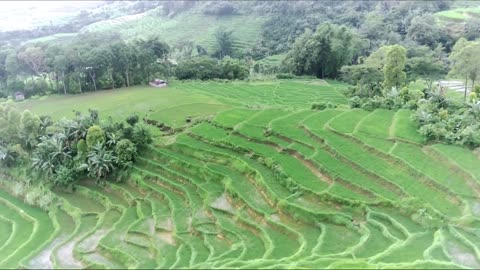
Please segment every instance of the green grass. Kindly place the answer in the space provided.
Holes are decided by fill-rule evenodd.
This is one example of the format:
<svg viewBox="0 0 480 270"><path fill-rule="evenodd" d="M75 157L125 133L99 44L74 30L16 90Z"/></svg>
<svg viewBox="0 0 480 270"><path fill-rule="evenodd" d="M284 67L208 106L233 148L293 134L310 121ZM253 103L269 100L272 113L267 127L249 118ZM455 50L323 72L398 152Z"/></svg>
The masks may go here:
<svg viewBox="0 0 480 270"><path fill-rule="evenodd" d="M480 169L478 165L479 159L473 152L468 149L451 145L435 144L433 148L447 158L453 163L463 169L467 172L474 176L476 180L480 182Z"/></svg>
<svg viewBox="0 0 480 270"><path fill-rule="evenodd" d="M411 111L402 109L396 113L394 122L393 135L396 137L407 140L417 143L425 143L425 138L419 134L413 120L411 118Z"/></svg>
<svg viewBox="0 0 480 270"><path fill-rule="evenodd" d="M233 127L238 124L243 122L255 114L259 111L242 108L235 108L233 109L224 111L220 113L215 117L214 121L219 124L226 127Z"/></svg>
<svg viewBox="0 0 480 270"><path fill-rule="evenodd" d="M335 254L343 252L352 247L356 245L360 239L361 235L357 232L343 226L335 225L327 225L325 228L325 234L322 239L321 248L320 246L319 254L324 254L326 255L331 254Z"/></svg>
<svg viewBox="0 0 480 270"><path fill-rule="evenodd" d="M42 115L49 115L56 119L74 116L74 110L83 112L87 112L89 108L98 110L105 116L111 116L116 120L122 120L131 113L136 113L142 117L152 111L155 119L161 121L170 121L174 122L181 117L185 118L191 114L191 110L188 105L194 103L200 104L202 108L209 107L204 104L217 104L215 100L204 95L187 93L176 86L161 89L151 87L137 86L135 87L101 91L72 96L53 96L36 100L28 100L18 104L18 108L22 110L27 109L35 113ZM188 108L174 114L161 114L161 110L163 110L182 105Z"/></svg>
<svg viewBox="0 0 480 270"><path fill-rule="evenodd" d="M164 121L167 126L176 127L182 126L186 124L186 119L190 117L206 117L214 114L220 111L228 109L229 107L228 105L220 104L196 103L191 103L193 104L188 104L170 107L165 109L157 110L148 117L154 120Z"/></svg>
<svg viewBox="0 0 480 270"><path fill-rule="evenodd" d="M46 212L34 207L29 206L2 190L0 190L0 196L2 200L1 211L1 215L11 220L15 226L14 231L6 232L9 237L13 232L13 237L10 241L6 242L2 249L3 250L0 265L5 268L14 268L19 267L21 262L26 260L33 255L32 253L47 243L54 232L54 227L52 221ZM4 204L5 200L12 204L10 205ZM22 213L19 216L18 212ZM24 218L28 216L28 219Z"/></svg>
<svg viewBox="0 0 480 270"><path fill-rule="evenodd" d="M356 130L357 126L361 124L363 120L367 119L367 118L370 113L370 112L362 110L356 109L358 110L352 110L339 116L333 121L330 123L330 127L340 132L345 133L352 133Z"/></svg>
<svg viewBox="0 0 480 270"><path fill-rule="evenodd" d="M371 136L385 139L390 137L390 127L392 123L395 112L383 109L377 109L366 117L361 122L356 130L357 133L367 134ZM337 121L341 121L340 119Z"/></svg>
<svg viewBox="0 0 480 270"><path fill-rule="evenodd" d="M408 239L403 245L399 247L394 249L386 255L381 257L381 259L376 259L390 263L408 262L412 262L423 259L423 255L422 252L432 244L433 238L433 234L430 232L427 233L417 234Z"/></svg>
<svg viewBox="0 0 480 270"><path fill-rule="evenodd" d="M445 186L460 194L470 196L474 196L475 193L467 183L463 177L453 172L448 168L431 158L418 147L403 143L398 143L392 152L392 153L408 162L411 166ZM418 162L418 160L422 160L422 162Z"/></svg>
<svg viewBox="0 0 480 270"><path fill-rule="evenodd" d="M393 244L392 240L384 236L382 230L377 226L373 224L366 224L367 228L369 231L369 236L366 243L359 248L355 250L356 257L361 258L367 258L375 255L384 251Z"/></svg>

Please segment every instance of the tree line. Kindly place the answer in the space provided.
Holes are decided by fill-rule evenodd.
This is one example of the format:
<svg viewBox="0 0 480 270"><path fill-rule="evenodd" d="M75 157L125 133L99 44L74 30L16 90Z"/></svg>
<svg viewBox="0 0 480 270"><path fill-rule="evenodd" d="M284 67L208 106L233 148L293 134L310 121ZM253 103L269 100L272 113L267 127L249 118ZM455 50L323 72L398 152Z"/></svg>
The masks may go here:
<svg viewBox="0 0 480 270"><path fill-rule="evenodd" d="M217 49L209 54L206 49L192 42L182 42L172 46L156 37L125 42L116 35L85 34L81 35L74 41L66 44L44 43L28 44L17 49L7 46L0 49L0 97L11 95L18 91L22 91L28 97L50 93L74 94L102 89L112 89L127 86L146 84L154 78L169 78L175 76L179 79L245 79L249 74L249 69L245 60L231 58L233 54L233 40L231 36L232 32L219 28L216 33Z"/></svg>

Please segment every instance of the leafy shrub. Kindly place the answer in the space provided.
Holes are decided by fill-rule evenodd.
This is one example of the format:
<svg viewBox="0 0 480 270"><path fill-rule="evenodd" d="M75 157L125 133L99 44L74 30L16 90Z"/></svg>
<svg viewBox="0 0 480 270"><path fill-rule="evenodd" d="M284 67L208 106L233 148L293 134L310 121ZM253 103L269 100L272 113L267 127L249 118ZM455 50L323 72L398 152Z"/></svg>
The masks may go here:
<svg viewBox="0 0 480 270"><path fill-rule="evenodd" d="M222 74L222 78L231 80L235 79L239 79L241 80L247 78L249 74L249 70L244 61L232 58L228 56L224 57L220 63Z"/></svg>
<svg viewBox="0 0 480 270"><path fill-rule="evenodd" d="M153 141L151 133L147 126L143 124L137 124L133 129L132 138L132 142L133 142L139 147L143 147L149 144Z"/></svg>
<svg viewBox="0 0 480 270"><path fill-rule="evenodd" d="M132 115L131 115L126 118L126 122L131 126L133 127L137 122L138 124L139 119L138 115L134 114Z"/></svg>
<svg viewBox="0 0 480 270"><path fill-rule="evenodd" d="M175 69L175 75L179 80L194 79L206 80L216 78L220 78L222 73L217 60L211 58L206 56L194 58L179 63Z"/></svg>
<svg viewBox="0 0 480 270"><path fill-rule="evenodd" d="M278 73L280 74L276 74L276 78L279 79L291 79L296 78L296 75L295 75L291 73Z"/></svg>
<svg viewBox="0 0 480 270"><path fill-rule="evenodd" d="M89 149L100 143L101 144L105 143L106 139L105 133L101 127L97 125L93 125L95 126L91 126L88 130L86 138L86 143Z"/></svg>
<svg viewBox="0 0 480 270"><path fill-rule="evenodd" d="M127 139L123 139L118 142L115 147L115 153L117 157L117 161L119 166L122 167L129 167L134 159L135 155L136 155L137 149L135 145L129 140Z"/></svg>
<svg viewBox="0 0 480 270"><path fill-rule="evenodd" d="M53 179L53 183L58 186L63 186L65 187L71 184L72 184L75 179L75 171L73 168L66 166L60 166L60 167L56 169L56 171L55 175Z"/></svg>
<svg viewBox="0 0 480 270"><path fill-rule="evenodd" d="M351 108L360 108L362 105L362 101L360 97L356 96L353 97L349 99L349 103Z"/></svg>
<svg viewBox="0 0 480 270"><path fill-rule="evenodd" d="M337 105L329 101L327 102L321 102L312 104L311 109L314 110L323 110L329 108L336 108L337 106Z"/></svg>
<svg viewBox="0 0 480 270"><path fill-rule="evenodd" d="M45 95L49 90L50 92L50 88L48 84L44 79L39 78L34 80L29 80L25 83L24 90L26 97L31 97L37 95Z"/></svg>
<svg viewBox="0 0 480 270"><path fill-rule="evenodd" d="M249 70L244 60L235 59L228 56L224 57L221 61L206 56L202 56L186 60L178 64L175 70L176 77L180 80L198 79L202 80L223 79L233 80L236 79L243 79L247 78L249 74Z"/></svg>

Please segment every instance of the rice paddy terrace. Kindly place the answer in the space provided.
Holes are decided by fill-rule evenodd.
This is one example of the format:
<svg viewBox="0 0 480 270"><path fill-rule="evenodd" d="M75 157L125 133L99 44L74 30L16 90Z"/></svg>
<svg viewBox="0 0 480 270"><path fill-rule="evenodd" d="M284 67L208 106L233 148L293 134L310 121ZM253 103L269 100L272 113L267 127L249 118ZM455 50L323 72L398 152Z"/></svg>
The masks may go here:
<svg viewBox="0 0 480 270"><path fill-rule="evenodd" d="M130 181L121 184L110 182L103 188L85 180L73 194L57 191L58 205L47 213L29 206L5 192L0 190L0 267L5 268L242 268L476 268L480 268L480 175L479 158L476 153L464 148L438 144L425 144L410 119L410 110L369 112L342 107L317 111L310 110L310 102L320 99L341 104L347 103L333 82L328 86L292 83L284 87L210 84L182 84L184 91L213 97L230 104L207 121L201 121L172 136L168 145L158 143L139 159L132 170Z"/></svg>

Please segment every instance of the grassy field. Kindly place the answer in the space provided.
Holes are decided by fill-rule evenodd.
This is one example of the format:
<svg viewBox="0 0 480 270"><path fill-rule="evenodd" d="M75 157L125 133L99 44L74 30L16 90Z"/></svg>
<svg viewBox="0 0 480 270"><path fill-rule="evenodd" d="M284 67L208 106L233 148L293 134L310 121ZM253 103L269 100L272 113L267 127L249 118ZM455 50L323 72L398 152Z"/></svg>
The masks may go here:
<svg viewBox="0 0 480 270"><path fill-rule="evenodd" d="M86 180L81 183L74 194L56 191L58 202L48 214L28 206L4 191L0 191L0 251L0 267L51 268L324 268L479 268L480 171L478 154L467 149L443 144L428 145L416 129L407 110L394 111L378 110L371 112L349 109L341 92L344 85L333 81L305 80L281 80L268 82L196 82L174 83L167 89L137 87L65 97L58 96L18 103L17 107L59 118L72 115L72 110L98 109L102 115L120 119L133 112L184 130L168 137L169 144L158 142L139 158L127 183L109 183L102 188ZM339 108L314 111L310 109L312 102L328 101L338 104ZM197 123L185 123L187 117L198 118Z"/></svg>
<svg viewBox="0 0 480 270"><path fill-rule="evenodd" d="M173 127L178 127L184 125L187 118L192 117L208 116L235 106L280 107L309 107L311 103L325 99L343 104L347 101L340 93L341 86L333 86L326 84L319 86L314 83L323 82L319 80L293 81L278 81L265 83L247 82L220 83L214 82L172 82L168 88L155 88L147 86L141 86L104 91L93 92L72 96L56 95L17 103L17 107L21 110L27 109L40 115L49 115L56 119L74 116L74 111L86 112L89 108L98 110L105 117L110 116L116 120L120 120L132 113L165 123Z"/></svg>

